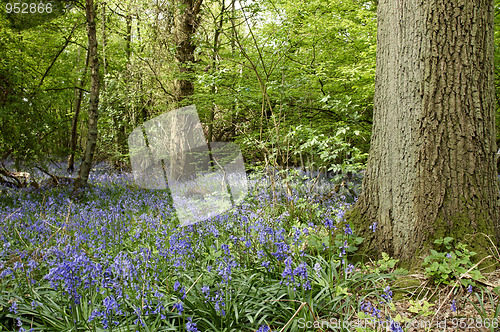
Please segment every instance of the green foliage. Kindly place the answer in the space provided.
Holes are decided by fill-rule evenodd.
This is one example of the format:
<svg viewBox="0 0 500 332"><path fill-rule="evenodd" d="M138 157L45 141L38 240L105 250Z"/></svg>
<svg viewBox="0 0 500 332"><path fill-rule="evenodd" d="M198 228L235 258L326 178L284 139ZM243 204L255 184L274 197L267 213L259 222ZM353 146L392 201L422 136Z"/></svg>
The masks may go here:
<svg viewBox="0 0 500 332"><path fill-rule="evenodd" d="M310 161L312 166L319 169L325 168L329 171L340 172L344 173L351 172L355 173L364 168L364 163L367 157L367 153L362 153L359 149L350 143L351 137L359 135L359 131L353 131L348 127L341 127L337 129L334 135L328 135L321 133L317 130L298 125L284 137L290 140L291 145L294 146L293 154L296 158L301 155L310 155L312 160Z"/></svg>
<svg viewBox="0 0 500 332"><path fill-rule="evenodd" d="M389 272L394 272L396 266L399 261L400 260L390 257L387 253L383 252L382 253L382 259L378 260L373 268L370 268L370 271L374 273ZM399 269L395 271L397 271L401 272L404 270L400 269Z"/></svg>
<svg viewBox="0 0 500 332"><path fill-rule="evenodd" d="M474 301L467 297L467 301L472 305L482 319L484 323L483 325L491 331L497 331L500 323L500 287L496 287L492 290L486 289L481 289L480 292L475 292L473 295L477 301Z"/></svg>
<svg viewBox="0 0 500 332"><path fill-rule="evenodd" d="M484 278L476 267L470 271L468 270L474 266L469 258L477 254L476 253L468 250L466 245L462 243L451 245L454 239L450 237L435 240L434 243L445 247L448 252L439 252L432 249L431 254L424 259L423 265L425 268L426 274L430 277L437 283L449 284L455 279L460 279L462 285L467 286L471 284L476 284L468 279L462 278L463 274L468 273L473 280L477 280Z"/></svg>
<svg viewBox="0 0 500 332"><path fill-rule="evenodd" d="M421 300L415 301L410 299L409 302L410 304L409 311L419 316L427 317L428 316L434 314L434 313L430 308L435 305L434 304L430 304L429 302L425 300Z"/></svg>

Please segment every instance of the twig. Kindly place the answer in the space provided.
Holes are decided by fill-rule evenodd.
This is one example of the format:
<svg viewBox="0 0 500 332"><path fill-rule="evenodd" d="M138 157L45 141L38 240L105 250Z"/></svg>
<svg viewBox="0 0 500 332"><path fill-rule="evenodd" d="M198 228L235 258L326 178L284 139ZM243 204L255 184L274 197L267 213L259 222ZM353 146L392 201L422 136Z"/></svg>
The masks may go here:
<svg viewBox="0 0 500 332"><path fill-rule="evenodd" d="M312 311L311 307L310 306L307 302L303 302L296 300L291 300L287 299L283 300L282 299L278 300L268 300L263 302L292 302L301 303L301 305L287 323L280 331L281 332L288 326L293 319L298 313L302 308L303 306L307 305L312 316L315 321L317 320L317 319Z"/></svg>
<svg viewBox="0 0 500 332"><path fill-rule="evenodd" d="M59 181L55 175L51 174L47 171L38 166L34 166L38 169L50 177L55 181L56 185L59 185Z"/></svg>
<svg viewBox="0 0 500 332"><path fill-rule="evenodd" d="M433 321L444 304L447 301L454 289L463 277L465 276L472 270L477 266L484 260L492 257L493 256L489 255L480 260L480 261L470 268L469 270L462 274L460 276L456 281L452 288L446 297L442 302L435 313L431 320L430 325L432 326Z"/></svg>
<svg viewBox="0 0 500 332"><path fill-rule="evenodd" d="M194 286L203 275L203 272L195 281L188 289L185 294L186 296L189 292ZM176 308L172 308L171 312L173 312L175 309ZM182 301L180 300L177 302L179 303Z"/></svg>

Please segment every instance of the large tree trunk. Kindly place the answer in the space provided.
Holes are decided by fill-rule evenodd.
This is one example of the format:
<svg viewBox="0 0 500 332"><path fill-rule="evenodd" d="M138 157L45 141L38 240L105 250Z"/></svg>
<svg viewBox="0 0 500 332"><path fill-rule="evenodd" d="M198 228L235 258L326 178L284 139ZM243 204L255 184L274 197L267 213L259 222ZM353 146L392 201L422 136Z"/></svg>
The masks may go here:
<svg viewBox="0 0 500 332"><path fill-rule="evenodd" d="M499 190L495 162L496 144L495 140L493 68L493 0L446 0L426 1L380 0L378 6L377 62L374 107L374 121L369 160L363 184L363 193L347 219L355 224L357 233L366 238L363 247L368 251L386 252L408 262L427 250L434 239L447 235L464 242L467 234L485 233L499 238ZM471 243L476 251L483 252L490 245L484 237L476 235ZM375 221L379 227L373 233L368 227Z"/></svg>
<svg viewBox="0 0 500 332"><path fill-rule="evenodd" d="M94 153L96 147L98 134L97 128L98 118L99 86L99 61L97 51L96 22L95 24L95 9L93 0L86 0L86 11L88 34L88 49L90 61L91 77L91 87L89 105L89 114L88 133L86 147L84 156L75 185L77 187L87 185L88 178L92 164Z"/></svg>

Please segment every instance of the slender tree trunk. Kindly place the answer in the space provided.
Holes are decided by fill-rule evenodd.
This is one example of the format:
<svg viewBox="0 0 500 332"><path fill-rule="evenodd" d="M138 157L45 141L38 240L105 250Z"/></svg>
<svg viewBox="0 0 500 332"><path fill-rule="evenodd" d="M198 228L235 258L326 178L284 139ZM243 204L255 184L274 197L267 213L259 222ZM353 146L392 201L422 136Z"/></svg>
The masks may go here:
<svg viewBox="0 0 500 332"><path fill-rule="evenodd" d="M194 86L192 80L195 46L192 39L197 27L199 19L198 15L201 8L202 0L178 0L176 4L176 14L174 20L174 40L176 45L175 60L177 64L178 72L178 77L174 80L173 89L174 102L176 106L180 106L185 99L193 94L194 90ZM172 160L170 170L170 179L182 181L191 178L195 171L191 154L189 152L191 148L188 143L189 139L189 123L184 120L182 116L177 116L171 123L171 133L179 133L172 137L171 146Z"/></svg>
<svg viewBox="0 0 500 332"><path fill-rule="evenodd" d="M113 120L115 127L115 134L116 140L115 142L118 155L119 153L120 158L126 154L126 141L127 141L125 128L126 116L125 108L120 106L118 110L116 111L120 111L114 114ZM127 64L130 70L131 57L132 53L132 24L133 22L131 13L126 18L127 25L126 48L127 60ZM129 8L126 10L131 11L131 9Z"/></svg>
<svg viewBox="0 0 500 332"><path fill-rule="evenodd" d="M129 13L126 17L126 32L125 41L126 43L125 48L127 60L127 64L130 64L131 51L132 33L132 17Z"/></svg>
<svg viewBox="0 0 500 332"><path fill-rule="evenodd" d="M217 26L214 35L212 54L212 60L211 71L218 71L217 59L219 46L219 41L223 26L225 10L225 0L222 0L221 5L221 10L218 17L219 21L216 22ZM210 110L209 116L208 131L208 135L207 139L209 143L213 141L213 125L215 114L215 110L216 106L214 102L213 106ZM217 91L215 84L211 88L211 94L215 95Z"/></svg>
<svg viewBox="0 0 500 332"><path fill-rule="evenodd" d="M80 168L78 177L75 182L75 186L78 187L87 185L88 179L92 164L94 154L97 143L98 133L97 129L98 117L99 89L99 61L97 51L97 42L95 16L95 9L93 0L86 0L86 11L88 34L88 49L90 62L91 76L91 86L89 106L89 114L88 133L85 153Z"/></svg>
<svg viewBox="0 0 500 332"><path fill-rule="evenodd" d="M476 233L495 235L499 241L499 189L495 166L496 143L495 138L493 67L493 0L447 0L425 1L380 0L378 6L377 62L374 107L374 121L369 160L363 184L363 193L347 219L355 224L357 233L366 238L362 248L368 251L386 252L406 262L414 260L431 246L434 239L449 236L461 241L467 241L466 234L475 234L471 244L474 250L484 254L490 242ZM379 223L375 233L368 228L375 222Z"/></svg>
<svg viewBox="0 0 500 332"><path fill-rule="evenodd" d="M73 116L71 132L70 149L70 155L68 159L67 165L67 169L68 173L72 173L74 170L74 161L76 150L77 140L78 136L78 132L77 128L79 115L81 108L81 103L83 95L83 89L85 85L85 79L89 62L89 51L86 51L86 57L85 66L78 83L75 89L75 111Z"/></svg>
<svg viewBox="0 0 500 332"><path fill-rule="evenodd" d="M194 88L191 76L193 72L192 64L194 63L194 53L196 46L193 44L192 37L196 31L199 19L198 15L201 8L202 0L178 0L176 8L174 35L174 40L176 44L175 59L178 67L179 75L174 81L173 88L173 92L176 103L180 103L187 97L191 96L194 92Z"/></svg>

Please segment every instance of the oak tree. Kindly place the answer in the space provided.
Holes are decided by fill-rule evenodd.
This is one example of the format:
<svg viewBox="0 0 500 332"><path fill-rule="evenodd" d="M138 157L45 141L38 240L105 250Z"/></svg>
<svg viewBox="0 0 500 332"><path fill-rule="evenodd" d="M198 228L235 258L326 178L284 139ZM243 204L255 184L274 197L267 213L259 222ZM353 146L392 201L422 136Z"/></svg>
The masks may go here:
<svg viewBox="0 0 500 332"><path fill-rule="evenodd" d="M378 5L378 30L373 128L369 160L363 184L363 192L349 217L366 240L364 249L388 253L406 261L412 260L437 238L449 236L461 241L471 238L470 244L479 251L491 245L487 238L478 234L495 235L499 241L499 188L495 162L496 145L495 130L493 43L494 20L493 11L493 0L445 0L423 1L379 0ZM378 223L376 232L368 228L373 223Z"/></svg>

